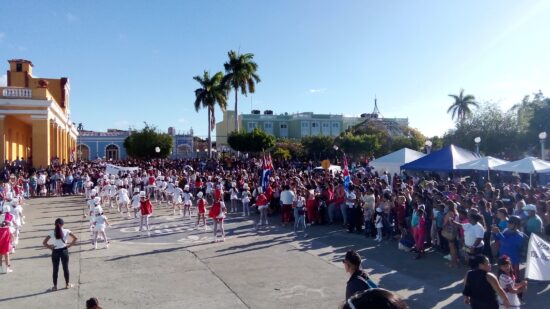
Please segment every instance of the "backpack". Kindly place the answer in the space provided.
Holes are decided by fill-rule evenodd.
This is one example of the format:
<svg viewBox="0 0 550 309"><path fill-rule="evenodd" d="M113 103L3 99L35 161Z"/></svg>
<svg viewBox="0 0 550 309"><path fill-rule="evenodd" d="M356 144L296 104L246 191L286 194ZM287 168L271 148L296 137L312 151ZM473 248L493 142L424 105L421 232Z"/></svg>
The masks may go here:
<svg viewBox="0 0 550 309"><path fill-rule="evenodd" d="M358 279L365 283L368 287L368 289L373 289L378 287L368 276L366 279L360 276L357 276Z"/></svg>

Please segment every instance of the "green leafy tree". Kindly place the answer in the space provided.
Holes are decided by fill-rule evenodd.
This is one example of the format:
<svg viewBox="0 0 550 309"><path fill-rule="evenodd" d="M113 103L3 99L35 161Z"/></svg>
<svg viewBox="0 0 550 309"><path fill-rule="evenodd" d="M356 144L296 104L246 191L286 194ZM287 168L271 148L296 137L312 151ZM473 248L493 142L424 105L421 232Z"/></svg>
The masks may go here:
<svg viewBox="0 0 550 309"><path fill-rule="evenodd" d="M256 127L254 130L248 133L243 131L230 133L228 137L228 143L231 147L233 149L237 151L256 153L269 150L275 146L275 138L271 135L266 133L262 130Z"/></svg>
<svg viewBox="0 0 550 309"><path fill-rule="evenodd" d="M478 107L478 103L476 101L474 96L469 94L464 96L464 89L461 89L458 95L453 94L449 94L449 97L453 98L454 100L453 104L448 108L447 112L451 114L452 119L456 119L457 123L463 123L466 119L472 115L471 107Z"/></svg>
<svg viewBox="0 0 550 309"><path fill-rule="evenodd" d="M301 143L305 152L306 156L310 158L317 159L323 159L328 158L329 155L334 152L333 148L334 144L334 138L330 136L310 136L301 138Z"/></svg>
<svg viewBox="0 0 550 309"><path fill-rule="evenodd" d="M222 72L217 73L211 77L208 71L204 71L202 76L196 76L192 78L200 84L200 88L195 89L195 99L194 106L197 112L199 111L201 107L207 109L208 117L208 152L210 158L212 149L211 132L215 127L215 106L218 105L223 112L226 108L227 104L227 91L222 81L224 76Z"/></svg>
<svg viewBox="0 0 550 309"><path fill-rule="evenodd" d="M343 151L351 157L355 158L362 155L367 155L370 153L375 154L375 156L380 155L379 150L381 146L377 136L365 134L356 135L349 132L343 134L336 139L336 143L341 147Z"/></svg>
<svg viewBox="0 0 550 309"><path fill-rule="evenodd" d="M243 96L255 92L255 84L261 81L259 76L257 73L258 65L253 60L254 54L250 53L240 54L232 50L228 52L229 61L224 64L226 74L223 81L226 86L232 88L235 93L235 131L239 132L238 111L238 94L239 88Z"/></svg>
<svg viewBox="0 0 550 309"><path fill-rule="evenodd" d="M288 150L289 154L290 154L291 158L300 159L304 159L305 157L305 151L303 146L300 140L296 140L286 139L283 138L276 141L276 148L278 148Z"/></svg>
<svg viewBox="0 0 550 309"><path fill-rule="evenodd" d="M456 128L447 132L443 138L445 145L454 144L467 149L475 149L475 145L474 138L481 137L480 152L486 155L508 158L516 158L522 153L525 148L525 144L523 137L519 130L516 113L512 112L503 112L497 104L486 103L480 106L480 108L461 124L458 122Z"/></svg>
<svg viewBox="0 0 550 309"><path fill-rule="evenodd" d="M145 123L145 127L140 131L134 132L125 139L124 146L129 156L139 159L148 160L155 158L165 158L170 155L173 141L171 135L164 133L157 133L156 127L152 127ZM156 153L156 147L160 147L160 152Z"/></svg>
<svg viewBox="0 0 550 309"><path fill-rule="evenodd" d="M285 148L283 148L277 147L273 153L272 157L283 161L290 160L292 157L289 150Z"/></svg>

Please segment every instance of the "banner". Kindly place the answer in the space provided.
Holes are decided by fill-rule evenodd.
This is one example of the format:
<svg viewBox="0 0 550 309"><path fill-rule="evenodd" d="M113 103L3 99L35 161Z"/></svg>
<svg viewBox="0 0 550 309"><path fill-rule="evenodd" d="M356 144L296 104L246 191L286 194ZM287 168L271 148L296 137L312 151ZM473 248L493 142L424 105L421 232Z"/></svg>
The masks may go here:
<svg viewBox="0 0 550 309"><path fill-rule="evenodd" d="M137 171L140 169L137 167L123 167L110 164L106 164L106 173L109 174L114 175L118 175L119 172L132 172Z"/></svg>
<svg viewBox="0 0 550 309"><path fill-rule="evenodd" d="M536 234L532 233L529 240L527 256L527 265L525 275L526 278L534 280L546 281L550 281L550 244L538 236Z"/></svg>

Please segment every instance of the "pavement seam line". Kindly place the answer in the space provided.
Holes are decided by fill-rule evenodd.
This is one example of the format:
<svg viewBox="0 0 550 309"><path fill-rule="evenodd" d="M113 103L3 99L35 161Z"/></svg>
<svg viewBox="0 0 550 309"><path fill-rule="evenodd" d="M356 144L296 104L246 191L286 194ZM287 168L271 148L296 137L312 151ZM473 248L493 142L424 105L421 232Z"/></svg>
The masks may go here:
<svg viewBox="0 0 550 309"><path fill-rule="evenodd" d="M211 273L213 275L217 278L234 294L241 302L246 308L251 308L230 286L218 275L213 271L207 263L203 262L201 258L194 252L189 250L185 250L188 251L190 253L208 269Z"/></svg>

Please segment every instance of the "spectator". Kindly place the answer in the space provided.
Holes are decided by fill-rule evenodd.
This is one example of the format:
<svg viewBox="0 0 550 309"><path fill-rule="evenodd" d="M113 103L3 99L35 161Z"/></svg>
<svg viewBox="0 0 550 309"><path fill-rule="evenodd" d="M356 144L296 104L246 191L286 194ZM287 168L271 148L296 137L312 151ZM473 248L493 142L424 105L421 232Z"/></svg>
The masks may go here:
<svg viewBox="0 0 550 309"><path fill-rule="evenodd" d="M366 272L361 269L361 257L357 252L353 250L348 250L343 261L346 272L350 274L350 278L347 283L346 290L346 300L348 299L356 293L364 291L374 287L371 282Z"/></svg>

